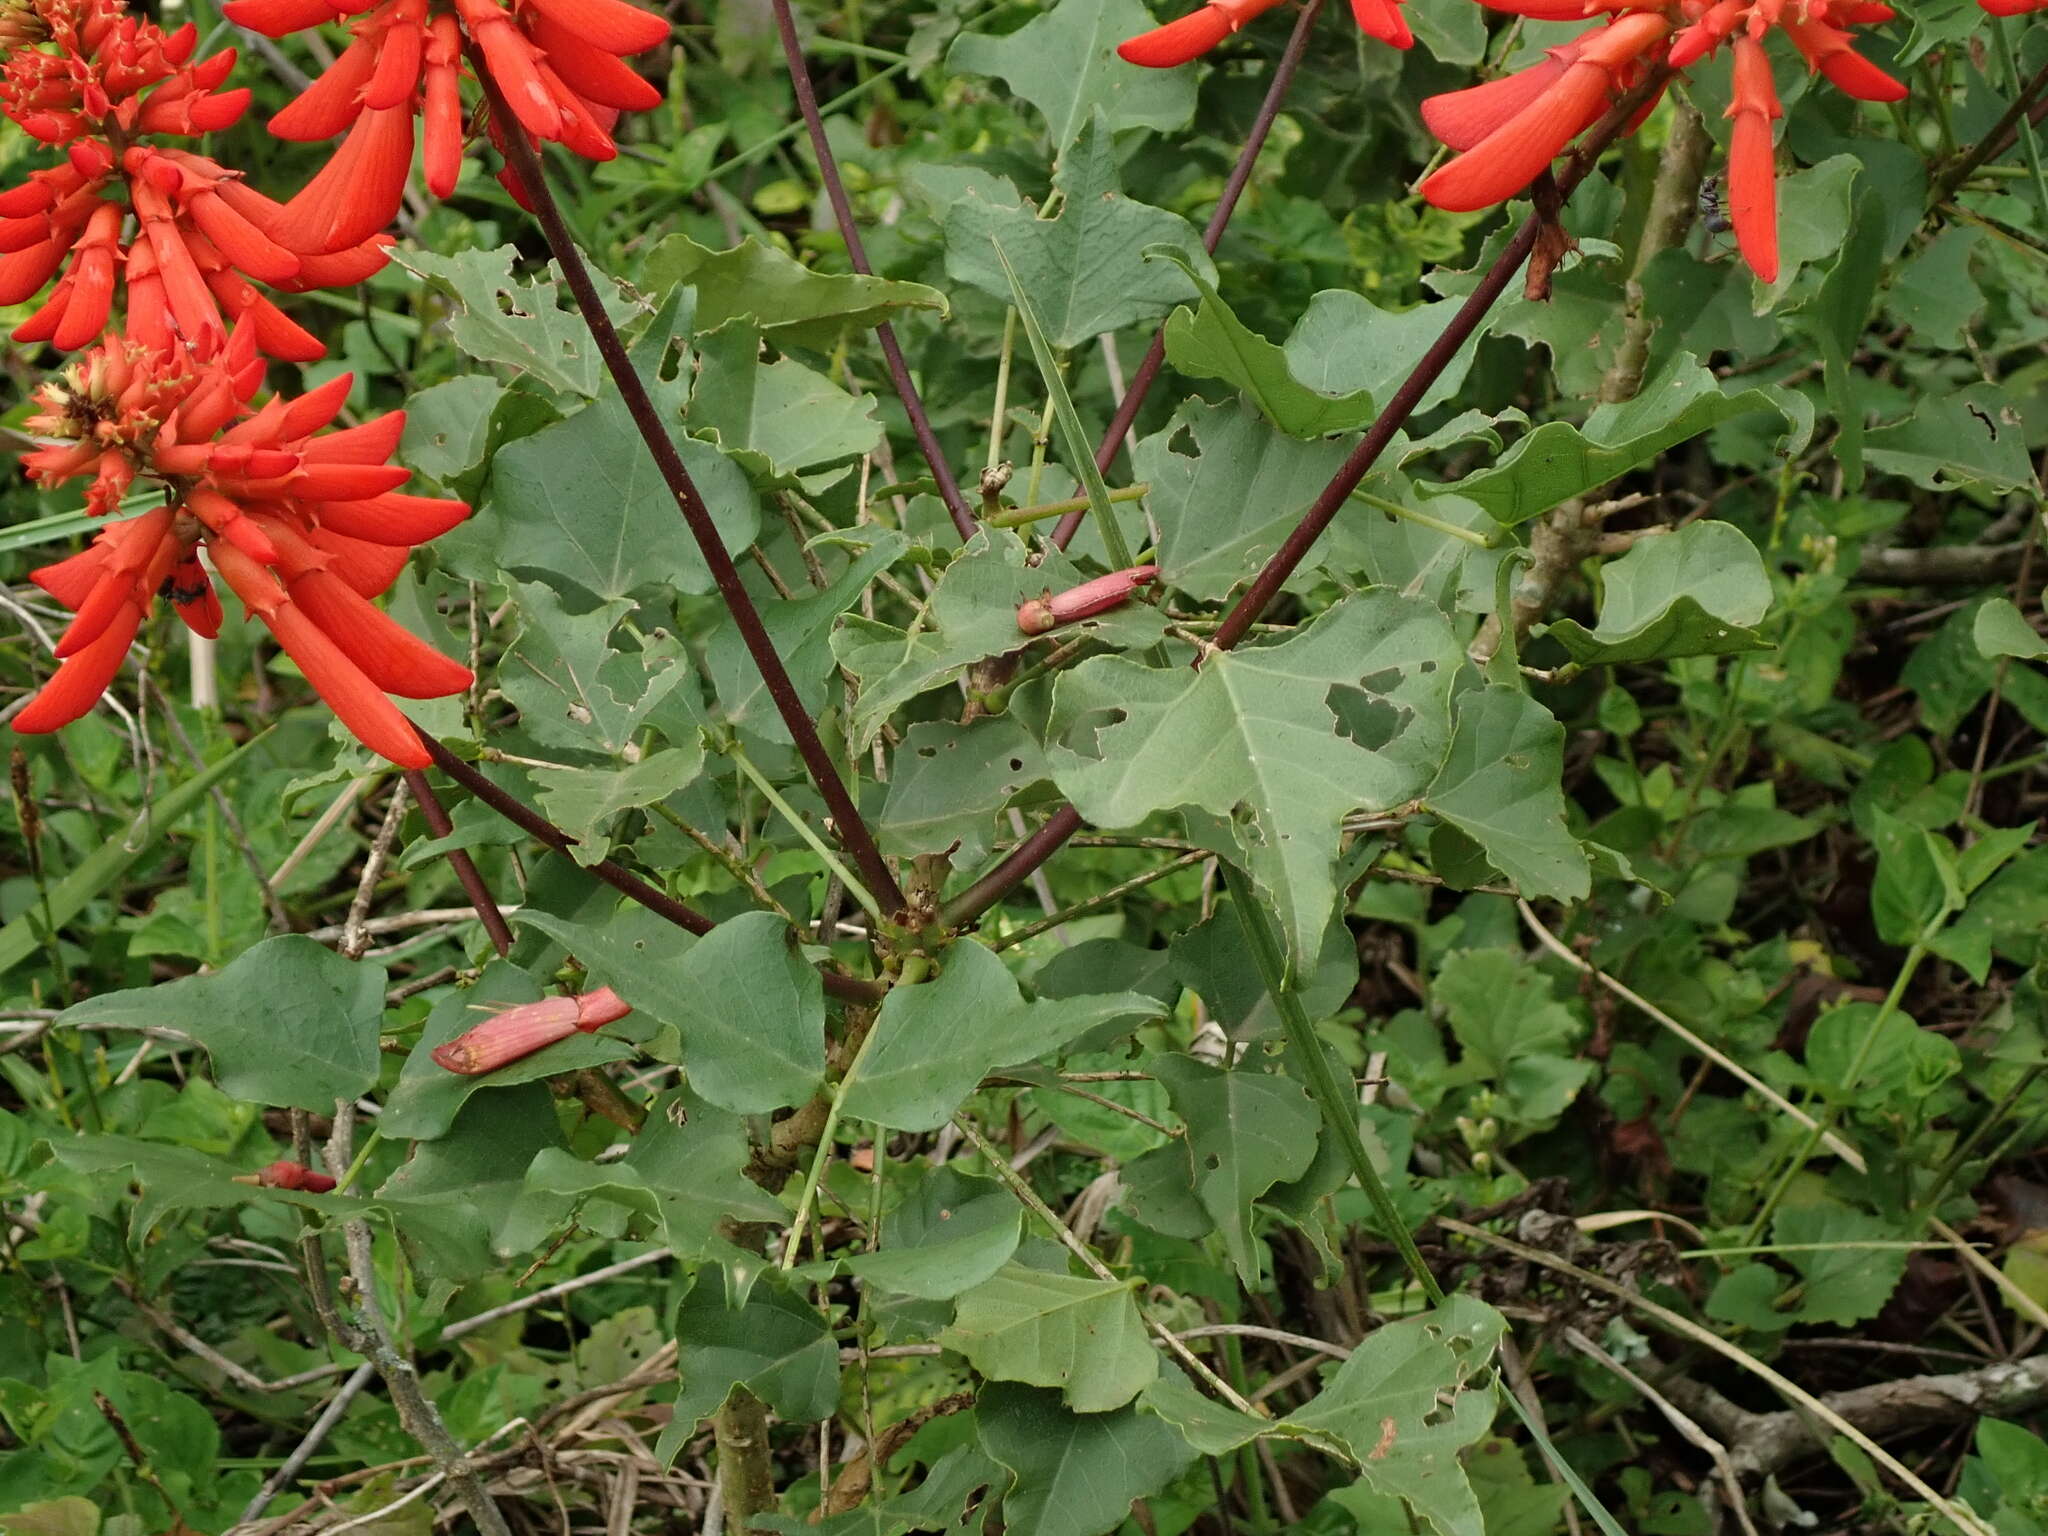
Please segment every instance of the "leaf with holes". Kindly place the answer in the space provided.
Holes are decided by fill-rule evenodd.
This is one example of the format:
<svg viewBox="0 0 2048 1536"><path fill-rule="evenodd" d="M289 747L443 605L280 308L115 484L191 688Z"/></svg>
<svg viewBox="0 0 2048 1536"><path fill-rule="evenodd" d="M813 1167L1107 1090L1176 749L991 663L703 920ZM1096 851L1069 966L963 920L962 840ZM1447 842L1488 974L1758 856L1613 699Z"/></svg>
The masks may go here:
<svg viewBox="0 0 2048 1536"><path fill-rule="evenodd" d="M1376 588L1343 601L1280 643L1247 646L1208 658L1200 670L1151 668L1122 657L1096 658L1059 676L1046 741L1055 780L1087 820L1105 828L1133 827L1160 811L1190 806L1228 821L1228 837L1279 918L1297 967L1317 956L1336 895L1334 869L1344 815L1400 806L1423 788L1449 742L1448 693L1463 656L1440 610L1422 601Z"/></svg>
<svg viewBox="0 0 2048 1536"><path fill-rule="evenodd" d="M1453 1295L1434 1311L1382 1327L1365 1338L1346 1361L1330 1374L1318 1395L1289 1418L1301 1430L1335 1439L1363 1472L1363 1483L1379 1494L1401 1498L1411 1519L1438 1536L1484 1536L1478 1503L1460 1462L1460 1454L1489 1430L1498 1404L1490 1366L1506 1325L1498 1311L1470 1296Z"/></svg>
<svg viewBox="0 0 2048 1536"><path fill-rule="evenodd" d="M1154 1057L1150 1070L1167 1089L1174 1109L1186 1127L1185 1154L1191 1161L1197 1196L1218 1227L1233 1265L1246 1287L1257 1288L1263 1268L1252 1230L1252 1204L1276 1185L1300 1178L1315 1157L1320 1115L1302 1084L1289 1076L1261 1072L1246 1064L1226 1071L1181 1054Z"/></svg>

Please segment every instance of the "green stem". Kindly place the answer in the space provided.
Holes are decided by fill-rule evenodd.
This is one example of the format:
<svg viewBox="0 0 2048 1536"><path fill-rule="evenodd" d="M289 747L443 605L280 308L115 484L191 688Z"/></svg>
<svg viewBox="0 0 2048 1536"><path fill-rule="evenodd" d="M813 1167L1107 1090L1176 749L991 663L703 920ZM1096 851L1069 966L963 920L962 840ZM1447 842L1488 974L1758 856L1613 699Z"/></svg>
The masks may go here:
<svg viewBox="0 0 2048 1536"><path fill-rule="evenodd" d="M1225 862L1220 865L1262 979L1284 1023L1289 1043L1301 1061L1303 1072L1328 1128L1336 1135L1384 1231L1391 1238L1418 1284L1433 1304L1441 1305L1447 1298L1423 1258L1366 1149L1358 1130L1356 1097L1338 1081L1299 997L1287 980L1283 955L1263 905L1239 870Z"/></svg>
<svg viewBox="0 0 2048 1536"><path fill-rule="evenodd" d="M878 925L886 920L877 900L837 856L828 844L807 824L738 746L735 742L727 748L725 755L735 762L768 802L791 826Z"/></svg>
<svg viewBox="0 0 2048 1536"><path fill-rule="evenodd" d="M378 1146L382 1135L381 1130L373 1128L342 1177L338 1180L332 1193L338 1195L347 1193L361 1173L371 1153Z"/></svg>
<svg viewBox="0 0 2048 1536"><path fill-rule="evenodd" d="M1001 527L1016 527L1088 509L1091 503L1088 497L1080 496L1042 504L1010 510L981 519L986 525ZM1113 504L1140 500L1151 491L1151 485L1147 482L1108 491L1106 499Z"/></svg>
<svg viewBox="0 0 2048 1536"><path fill-rule="evenodd" d="M2031 112L2022 111L2018 119L2019 134L2037 200L2037 206L2044 223L2048 225L2048 175L2044 175L2041 152L2034 130ZM2002 56L2016 96L2025 90L2025 79L2021 71L2018 57L2002 17L1994 15L1991 19L1993 35Z"/></svg>
<svg viewBox="0 0 2048 1536"><path fill-rule="evenodd" d="M1393 517L1410 522L1481 549L1495 548L1495 540L1473 530L1455 525L1374 494L1360 487L1350 492L1351 499L1359 501Z"/></svg>

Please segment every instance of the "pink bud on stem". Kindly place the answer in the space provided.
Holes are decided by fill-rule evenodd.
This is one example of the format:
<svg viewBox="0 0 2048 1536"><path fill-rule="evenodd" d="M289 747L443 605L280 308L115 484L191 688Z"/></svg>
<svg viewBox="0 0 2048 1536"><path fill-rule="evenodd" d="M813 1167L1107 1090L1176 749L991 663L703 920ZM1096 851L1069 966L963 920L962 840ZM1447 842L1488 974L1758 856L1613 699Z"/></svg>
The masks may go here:
<svg viewBox="0 0 2048 1536"><path fill-rule="evenodd" d="M1062 624L1110 610L1127 601L1137 588L1156 581L1159 568L1155 563L1117 571L1056 594L1047 591L1044 596L1024 602L1018 609L1017 621L1020 631L1028 635L1042 634Z"/></svg>
<svg viewBox="0 0 2048 1536"><path fill-rule="evenodd" d="M235 1182L271 1188L319 1193L327 1193L335 1188L336 1180L328 1175L289 1160L276 1160L251 1175L236 1176Z"/></svg>
<svg viewBox="0 0 2048 1536"><path fill-rule="evenodd" d="M499 1012L431 1052L432 1059L445 1070L464 1075L479 1075L506 1066L577 1032L592 1032L631 1013L631 1007L608 986L583 995L552 997Z"/></svg>

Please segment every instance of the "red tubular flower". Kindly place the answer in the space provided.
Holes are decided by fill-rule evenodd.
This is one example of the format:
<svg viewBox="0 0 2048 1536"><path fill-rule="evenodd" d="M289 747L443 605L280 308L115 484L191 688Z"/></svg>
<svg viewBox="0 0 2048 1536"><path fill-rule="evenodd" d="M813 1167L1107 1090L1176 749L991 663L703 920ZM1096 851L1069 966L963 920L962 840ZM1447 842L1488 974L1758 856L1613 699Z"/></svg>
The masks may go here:
<svg viewBox="0 0 2048 1536"><path fill-rule="evenodd" d="M1812 68L1845 93L1866 101L1895 101L1906 95L1906 87L1856 52L1848 28L1890 20L1894 13L1882 0L1482 0L1491 8L1538 19L1566 20L1613 11L1616 19L1549 53L1544 61L1511 77L1429 99L1421 109L1427 127L1460 155L1422 182L1422 195L1439 207L1466 212L1504 201L1523 189L1572 138L1596 121L1613 95L1632 86L1660 52L1670 69L1688 69L1733 39L1734 63L1728 184L1731 218L1743 257L1760 279L1772 281L1778 270L1772 121L1782 115L1762 38L1779 28ZM1650 101L1622 131L1633 133L1655 103ZM2048 0L2022 0L2030 6L2048 6Z"/></svg>
<svg viewBox="0 0 2048 1536"><path fill-rule="evenodd" d="M422 119L427 188L438 198L451 194L459 176L464 134L460 82L466 68L465 37L530 139L553 140L594 161L616 157L611 130L621 110L645 110L660 103L660 93L622 61L669 39L669 22L625 0L509 0L453 0L452 10L429 14L428 0L231 0L223 8L231 20L274 38L328 22L349 20L354 40L316 82L271 120L272 131L287 139L312 141L347 134L335 156L289 205L293 246L323 252L358 246L384 227L397 210L413 155L415 115Z"/></svg>
<svg viewBox="0 0 2048 1536"><path fill-rule="evenodd" d="M285 287L305 284L308 262L284 228L284 210L207 157L167 142L230 126L245 113L249 91L220 89L236 58L231 50L193 63L198 33L189 25L171 34L125 13L122 0L8 0L0 28L14 39L0 74L0 109L41 143L64 152L64 159L0 194L0 305L26 302L57 279L45 302L13 332L14 339L73 350L89 345L104 330L124 280L128 286L126 334L166 349L185 343L217 349L230 322L250 318L259 347L284 361L310 361L324 354L319 342L286 318L250 281ZM355 252L366 276L385 260L381 244Z"/></svg>
<svg viewBox="0 0 2048 1536"><path fill-rule="evenodd" d="M1472 211L1505 201L1525 189L1573 139L1599 118L1614 97L1631 86L1644 58L1670 34L1670 22L1655 12L1635 12L1583 34L1570 44L1550 51L1545 61L1514 77L1434 99L1424 105L1425 121L1454 147L1470 146L1423 181L1421 193L1433 205L1453 211Z"/></svg>
<svg viewBox="0 0 2048 1536"><path fill-rule="evenodd" d="M2048 0L1978 0L1981 9L1991 15L2001 17L2013 17L2048 9Z"/></svg>
<svg viewBox="0 0 2048 1536"><path fill-rule="evenodd" d="M629 1014L632 1008L607 987L586 994L553 997L503 1010L431 1052L431 1058L445 1069L465 1076L491 1072L534 1053L577 1032L592 1032Z"/></svg>
<svg viewBox="0 0 2048 1536"><path fill-rule="evenodd" d="M1138 588L1156 581L1159 569L1155 563L1116 571L1056 594L1048 591L1043 597L1025 601L1018 609L1017 620L1020 631L1028 635L1042 634L1059 625L1113 609L1128 600Z"/></svg>
<svg viewBox="0 0 2048 1536"><path fill-rule="evenodd" d="M1150 68L1169 68L1185 64L1205 53L1262 14L1278 5L1282 0L1209 0L1201 9L1119 44L1118 55L1128 63ZM1399 9L1404 0L1350 0L1355 22L1369 35L1403 50L1412 45L1413 35Z"/></svg>
<svg viewBox="0 0 2048 1536"><path fill-rule="evenodd" d="M1755 275L1766 283L1776 280L1778 264L1773 121L1782 115L1767 55L1759 42L1742 35L1734 43L1734 93L1726 114L1733 122L1728 162L1728 207L1739 248Z"/></svg>
<svg viewBox="0 0 2048 1536"><path fill-rule="evenodd" d="M156 596L166 596L187 626L207 637L217 633L223 614L199 552L300 667L311 685L364 744L405 767L425 767L429 758L415 730L386 694L425 699L460 692L473 681L468 669L408 633L370 602L396 578L411 547L445 532L469 514L466 504L399 494L408 471L387 462L404 428L403 412L329 432L354 382L345 374L294 400L277 395L251 410L264 370L247 328L209 357L151 347L114 334L38 391L29 427L44 443L22 457L29 477L48 486L88 476L87 511L108 517L139 477L164 486L165 504L105 528L85 551L30 575L75 616L56 646L59 670L12 723L18 732L51 732L87 711L108 685Z"/></svg>

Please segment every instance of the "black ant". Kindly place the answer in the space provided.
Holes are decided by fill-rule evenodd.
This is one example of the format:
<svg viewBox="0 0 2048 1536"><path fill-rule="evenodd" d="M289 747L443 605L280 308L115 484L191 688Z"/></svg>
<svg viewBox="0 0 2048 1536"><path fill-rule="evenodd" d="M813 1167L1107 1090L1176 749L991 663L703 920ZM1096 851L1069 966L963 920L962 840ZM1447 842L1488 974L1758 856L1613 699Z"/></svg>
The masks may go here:
<svg viewBox="0 0 2048 1536"><path fill-rule="evenodd" d="M1697 212L1702 226L1709 235L1717 236L1727 233L1732 227L1725 207L1719 175L1708 175L1701 182L1697 196Z"/></svg>

